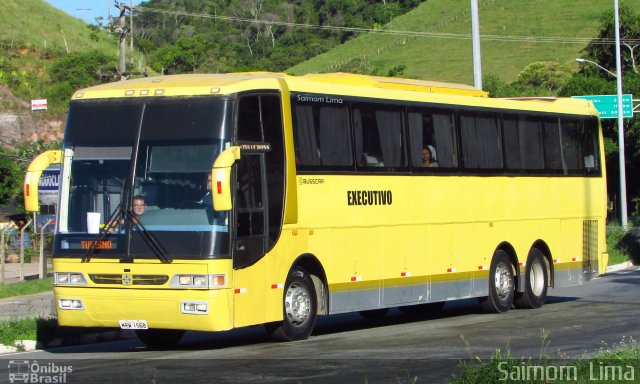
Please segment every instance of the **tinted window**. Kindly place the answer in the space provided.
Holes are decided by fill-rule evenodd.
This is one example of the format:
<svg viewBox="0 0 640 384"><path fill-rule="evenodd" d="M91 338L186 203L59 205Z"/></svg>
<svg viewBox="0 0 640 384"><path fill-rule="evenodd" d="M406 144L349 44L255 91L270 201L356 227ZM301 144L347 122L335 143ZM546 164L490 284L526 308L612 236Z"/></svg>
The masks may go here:
<svg viewBox="0 0 640 384"><path fill-rule="evenodd" d="M324 104L324 97L316 97L306 96L298 99L302 100L294 105L294 144L296 156L296 163L301 166L352 166L352 160L348 106L341 104Z"/></svg>
<svg viewBox="0 0 640 384"><path fill-rule="evenodd" d="M376 104L366 104L358 103L352 105L354 135L357 160L358 165L362 167L402 167L406 165L403 148L402 121L403 116L401 108L389 107Z"/></svg>
<svg viewBox="0 0 640 384"><path fill-rule="evenodd" d="M411 163L414 168L453 168L457 167L456 135L453 114L442 111L437 111L422 109L410 110L408 114L408 124L409 138L411 150ZM427 156L428 160L424 158Z"/></svg>
<svg viewBox="0 0 640 384"><path fill-rule="evenodd" d="M582 155L584 167L586 173L599 173L600 167L599 150L598 121L596 118L583 121L582 132Z"/></svg>
<svg viewBox="0 0 640 384"><path fill-rule="evenodd" d="M577 120L561 119L561 124L562 154L566 171L570 173L580 173L583 168L581 151L582 153L582 131L581 122Z"/></svg>
<svg viewBox="0 0 640 384"><path fill-rule="evenodd" d="M563 171L562 149L560 133L559 119L544 119L544 132L545 154L547 169L554 171Z"/></svg>
<svg viewBox="0 0 640 384"><path fill-rule="evenodd" d="M506 164L509 170L539 171L544 169L544 149L542 130L539 119L525 116L504 116L503 122Z"/></svg>
<svg viewBox="0 0 640 384"><path fill-rule="evenodd" d="M474 115L470 114L462 114L460 117L460 129L462 149L463 164L466 169L499 169L503 167L502 140L498 116L497 115L481 114Z"/></svg>

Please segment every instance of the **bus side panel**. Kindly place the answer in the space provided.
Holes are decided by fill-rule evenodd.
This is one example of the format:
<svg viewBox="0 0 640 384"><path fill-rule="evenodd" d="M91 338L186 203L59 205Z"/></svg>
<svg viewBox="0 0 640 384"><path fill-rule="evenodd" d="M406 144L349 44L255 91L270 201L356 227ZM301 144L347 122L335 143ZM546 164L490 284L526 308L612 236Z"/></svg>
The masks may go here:
<svg viewBox="0 0 640 384"><path fill-rule="evenodd" d="M382 229L374 227L356 227L354 228L338 228L326 230L318 230L317 240L331 244L331 257L335 262L328 263L329 267L327 273L330 277L329 286L331 292L330 307L330 313L337 313L377 308L381 306L382 300L381 293L384 268L383 264L381 244Z"/></svg>

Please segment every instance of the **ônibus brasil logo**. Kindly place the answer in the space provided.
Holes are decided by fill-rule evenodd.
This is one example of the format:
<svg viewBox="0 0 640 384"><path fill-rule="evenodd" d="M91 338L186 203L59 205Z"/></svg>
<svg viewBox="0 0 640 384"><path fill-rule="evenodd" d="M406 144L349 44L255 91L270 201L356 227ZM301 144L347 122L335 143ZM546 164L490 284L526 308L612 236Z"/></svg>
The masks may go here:
<svg viewBox="0 0 640 384"><path fill-rule="evenodd" d="M60 365L52 362L40 363L36 361L20 360L10 360L8 364L9 376L10 383L35 383L58 384L63 384L67 382L67 377L73 370L71 365Z"/></svg>

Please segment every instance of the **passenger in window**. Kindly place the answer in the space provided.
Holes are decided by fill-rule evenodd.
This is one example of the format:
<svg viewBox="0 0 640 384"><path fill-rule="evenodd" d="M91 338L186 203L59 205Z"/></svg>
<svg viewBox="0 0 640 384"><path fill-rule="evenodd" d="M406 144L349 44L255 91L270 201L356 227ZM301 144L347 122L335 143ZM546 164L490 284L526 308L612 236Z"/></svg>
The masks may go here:
<svg viewBox="0 0 640 384"><path fill-rule="evenodd" d="M135 223L140 221L140 217L145 213L146 208L146 204L144 199L141 195L137 195L133 197L132 208L132 219Z"/></svg>
<svg viewBox="0 0 640 384"><path fill-rule="evenodd" d="M422 151L423 167L438 167L439 165L437 161L437 157L434 146L428 145L424 147Z"/></svg>

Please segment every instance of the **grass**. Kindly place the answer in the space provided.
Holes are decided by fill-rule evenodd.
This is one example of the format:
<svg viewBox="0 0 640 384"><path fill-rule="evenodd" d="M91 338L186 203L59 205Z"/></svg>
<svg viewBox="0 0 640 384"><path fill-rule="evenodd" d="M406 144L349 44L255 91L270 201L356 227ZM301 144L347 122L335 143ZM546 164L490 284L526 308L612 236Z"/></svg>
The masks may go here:
<svg viewBox="0 0 640 384"><path fill-rule="evenodd" d="M16 340L36 340L37 332L37 324L40 319L32 318L27 319L8 321L0 321L0 344L9 346L14 345Z"/></svg>
<svg viewBox="0 0 640 384"><path fill-rule="evenodd" d="M618 244L621 238L624 236L625 232L622 227L608 227L607 230L607 247L609 255L609 265L615 265L623 263L630 261L630 255L624 250L619 248Z"/></svg>
<svg viewBox="0 0 640 384"><path fill-rule="evenodd" d="M0 285L0 299L16 296L27 295L50 291L53 289L52 280L51 278L47 278L42 280L30 280L18 283L10 284L4 284Z"/></svg>
<svg viewBox="0 0 640 384"><path fill-rule="evenodd" d="M399 63L406 66L403 77L473 84L473 72L469 2L465 0L431 0L424 3L410 12L394 19L382 29L397 31L417 31L431 34L418 36L375 33L364 34L323 54L292 67L287 72L295 74L344 71L352 70L354 62L359 62L361 67L384 74ZM482 64L482 74L494 74L509 82L516 80L518 75L528 64L538 61L556 61L570 64L577 69L576 59L587 43L570 42L565 39L553 42L534 41L533 37L595 38L599 27L599 18L604 10L611 8L611 3L594 0L582 0L579 6L574 2L567 0L554 1L534 0L524 2L504 0L480 0L479 6ZM526 40L494 39L488 36L517 37L532 37Z"/></svg>

